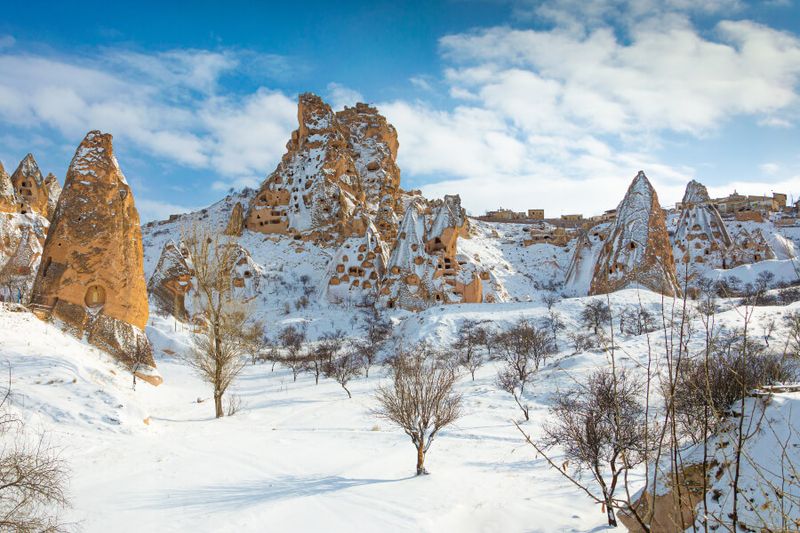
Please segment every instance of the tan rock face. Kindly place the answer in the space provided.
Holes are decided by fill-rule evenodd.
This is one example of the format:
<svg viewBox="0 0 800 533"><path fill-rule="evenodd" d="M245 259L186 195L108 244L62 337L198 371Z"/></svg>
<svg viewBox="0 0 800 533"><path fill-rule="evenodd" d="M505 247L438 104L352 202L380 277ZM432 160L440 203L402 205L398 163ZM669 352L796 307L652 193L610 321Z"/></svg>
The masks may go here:
<svg viewBox="0 0 800 533"><path fill-rule="evenodd" d="M185 301L186 294L193 288L192 281L194 273L189 252L183 243L177 244L172 241L168 241L163 248L156 267L148 283L148 293L155 306L162 311L181 320L189 318L186 308Z"/></svg>
<svg viewBox="0 0 800 533"><path fill-rule="evenodd" d="M0 300L28 303L30 298L32 287L40 261L48 225L46 219L34 213L25 214L13 213L0 213Z"/></svg>
<svg viewBox="0 0 800 533"><path fill-rule="evenodd" d="M10 178L12 182L16 196L18 206L21 213L34 212L47 217L48 196L43 177L35 160L32 154L27 154Z"/></svg>
<svg viewBox="0 0 800 533"><path fill-rule="evenodd" d="M59 320L76 335L88 334L89 342L107 351L134 370L140 377L154 384L161 382L152 357L152 350L143 331L148 318L148 304L143 269L143 254L139 218L130 189L114 156L111 135L94 131L89 133L78 148L72 160L44 247L43 258L34 285L32 303L43 313Z"/></svg>
<svg viewBox="0 0 800 533"><path fill-rule="evenodd" d="M603 294L631 287L642 287L671 296L680 294L670 240L666 229L665 216L660 206L656 192L643 172L639 172L631 184L624 199L618 206L616 219L596 262L589 292L590 295Z"/></svg>
<svg viewBox="0 0 800 533"><path fill-rule="evenodd" d="M315 95L302 94L298 106L298 128L287 145L287 151L277 169L266 179L249 207L244 226L253 231L296 235L300 238L340 242L352 235L363 236L371 217L381 209L387 222L386 229L390 231L395 202L399 189L399 170L395 163L397 144L396 132L375 109L362 104L335 114L328 105ZM378 230L385 224L379 221Z"/></svg>
<svg viewBox="0 0 800 533"><path fill-rule="evenodd" d="M381 298L387 307L397 307L417 311L437 304L458 303L480 303L483 299L481 277L475 268L457 255L457 238L468 234L468 226L465 212L461 206L459 196L446 196L443 200L427 204L421 200L413 201L407 208L402 222L399 227L397 239L391 253L381 291Z"/></svg>
<svg viewBox="0 0 800 533"><path fill-rule="evenodd" d="M43 183L47 193L47 210L46 217L51 220L55 212L56 206L61 193L61 187L56 176L49 172Z"/></svg>
<svg viewBox="0 0 800 533"><path fill-rule="evenodd" d="M231 216L225 231L225 235L234 236L241 236L244 228L244 210L241 202L237 202L234 207L231 213Z"/></svg>
<svg viewBox="0 0 800 533"><path fill-rule="evenodd" d="M732 244L732 240L717 209L711 201L705 186L694 180L688 184L683 200L681 213L673 238L674 251L678 274L683 275L687 272L690 276L697 265L713 268L725 268L725 255Z"/></svg>
<svg viewBox="0 0 800 533"><path fill-rule="evenodd" d="M14 187L10 177L5 170L1 162L0 164L0 212L18 212L18 207Z"/></svg>

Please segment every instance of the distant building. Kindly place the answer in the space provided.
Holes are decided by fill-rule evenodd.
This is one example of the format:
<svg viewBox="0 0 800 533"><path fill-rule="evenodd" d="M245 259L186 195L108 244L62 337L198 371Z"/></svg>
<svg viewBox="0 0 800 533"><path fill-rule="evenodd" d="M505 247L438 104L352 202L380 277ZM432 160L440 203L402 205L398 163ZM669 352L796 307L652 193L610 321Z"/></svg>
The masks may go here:
<svg viewBox="0 0 800 533"><path fill-rule="evenodd" d="M528 214L528 218L534 220L543 220L544 218L544 209L529 209L527 213Z"/></svg>
<svg viewBox="0 0 800 533"><path fill-rule="evenodd" d="M581 214L569 214L565 215L561 215L561 219L567 221L579 221L583 220L583 215Z"/></svg>

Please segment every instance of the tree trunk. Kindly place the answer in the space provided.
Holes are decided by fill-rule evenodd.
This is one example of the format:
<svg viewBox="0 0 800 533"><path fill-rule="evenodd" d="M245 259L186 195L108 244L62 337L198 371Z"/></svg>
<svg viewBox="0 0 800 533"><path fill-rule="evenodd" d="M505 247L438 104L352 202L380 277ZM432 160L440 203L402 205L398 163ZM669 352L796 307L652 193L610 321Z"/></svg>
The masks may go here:
<svg viewBox="0 0 800 533"><path fill-rule="evenodd" d="M216 392L215 390L214 396L215 406L216 418L220 418L224 416L223 405L222 401L223 397L222 393Z"/></svg>
<svg viewBox="0 0 800 533"><path fill-rule="evenodd" d="M417 446L417 457L416 476L425 475L429 472L425 471L424 464L425 454L424 449L424 442L422 438Z"/></svg>
<svg viewBox="0 0 800 533"><path fill-rule="evenodd" d="M346 392L348 396L348 398L352 398L350 391L343 385L342 386L342 387Z"/></svg>
<svg viewBox="0 0 800 533"><path fill-rule="evenodd" d="M608 525L613 527L617 527L617 522L615 516L613 507L610 498L607 498L605 505L608 519Z"/></svg>

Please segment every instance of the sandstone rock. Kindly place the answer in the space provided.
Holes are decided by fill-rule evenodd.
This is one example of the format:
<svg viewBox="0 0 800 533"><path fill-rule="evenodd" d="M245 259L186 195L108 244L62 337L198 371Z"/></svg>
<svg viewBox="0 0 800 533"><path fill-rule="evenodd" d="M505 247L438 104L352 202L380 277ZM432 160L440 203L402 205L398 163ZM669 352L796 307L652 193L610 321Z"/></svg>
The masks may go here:
<svg viewBox="0 0 800 533"><path fill-rule="evenodd" d="M680 287L677 280L671 245L666 228L664 213L659 204L657 194L644 173L640 171L631 184L624 198L617 208L617 215L610 233L603 246L595 266L589 293L590 295L603 294L630 287L642 287L671 296L680 294Z"/></svg>
<svg viewBox="0 0 800 533"><path fill-rule="evenodd" d="M0 300L27 303L30 298L31 291L38 267L40 262L47 229L47 220L36 214L0 213Z"/></svg>
<svg viewBox="0 0 800 533"><path fill-rule="evenodd" d="M731 268L746 264L752 264L757 262L776 258L776 254L759 228L753 228L749 229L743 225L733 230L731 238L733 242L731 246L726 252L723 265L724 268Z"/></svg>
<svg viewBox="0 0 800 533"><path fill-rule="evenodd" d="M85 137L72 159L44 247L43 258L34 285L32 302L37 313L57 320L76 336L87 336L89 342L107 351L146 381L158 385L162 380L155 369L151 346L143 331L148 318L148 304L143 269L143 256L140 224L130 188L114 156L111 135L93 131Z"/></svg>
<svg viewBox="0 0 800 533"><path fill-rule="evenodd" d="M382 299L388 307L396 307L417 311L437 304L456 303L477 303L483 301L482 286L479 272L466 258L457 254L457 238L468 234L466 215L457 196L446 196L444 200L427 205L422 200L414 200L406 208L405 215L398 231L398 235L388 263L386 276L381 291Z"/></svg>
<svg viewBox="0 0 800 533"><path fill-rule="evenodd" d="M224 233L230 236L241 236L244 228L244 211L241 202L237 202L232 210L230 219Z"/></svg>
<svg viewBox="0 0 800 533"><path fill-rule="evenodd" d="M11 176L11 180L15 191L20 212L24 214L30 212L34 212L47 217L47 190L44 184L44 180L40 170L32 154L28 153Z"/></svg>
<svg viewBox="0 0 800 533"><path fill-rule="evenodd" d="M176 244L171 240L164 245L156 267L149 281L147 287L149 296L156 308L181 320L185 320L189 318L186 308L185 299L186 295L192 288L192 280L194 273L188 250L183 243Z"/></svg>
<svg viewBox="0 0 800 533"><path fill-rule="evenodd" d="M56 176L51 173L49 173L44 181L44 186L47 192L47 211L46 216L49 220L53 217L61 191L61 187Z"/></svg>
<svg viewBox="0 0 800 533"><path fill-rule="evenodd" d="M327 296L330 302L341 303L348 301L357 304L376 300L382 283L389 255L387 250L376 227L370 223L363 237L352 237L346 240L339 248L329 264L327 275L328 281Z"/></svg>
<svg viewBox="0 0 800 533"><path fill-rule="evenodd" d="M711 268L725 268L725 258L729 248L732 244L732 240L718 211L712 202L705 187L698 182L693 180L687 186L683 200L681 213L673 237L673 247L675 260L677 265L678 275L691 274L698 265Z"/></svg>
<svg viewBox="0 0 800 533"><path fill-rule="evenodd" d="M18 206L14 186L10 177L5 170L1 162L0 164L0 212L18 212Z"/></svg>
<svg viewBox="0 0 800 533"><path fill-rule="evenodd" d="M362 103L335 114L326 103L313 94L304 94L299 97L298 114L299 125L287 145L287 151L278 167L265 181L249 207L245 223L246 228L258 232L293 234L299 238L341 242L352 235L363 236L370 220L380 211L381 216L377 223L378 231L385 231L384 240L393 238L392 230L397 224L393 215L399 188L399 170L395 163L398 144L395 129L374 109Z"/></svg>

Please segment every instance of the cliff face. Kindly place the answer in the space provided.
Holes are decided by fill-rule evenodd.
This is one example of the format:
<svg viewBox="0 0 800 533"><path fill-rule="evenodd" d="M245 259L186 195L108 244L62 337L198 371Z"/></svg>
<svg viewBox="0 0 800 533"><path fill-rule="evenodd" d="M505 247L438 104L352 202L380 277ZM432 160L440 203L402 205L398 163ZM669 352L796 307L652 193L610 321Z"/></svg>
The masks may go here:
<svg viewBox="0 0 800 533"><path fill-rule="evenodd" d="M729 248L732 244L732 240L718 211L712 202L705 187L698 182L693 180L687 186L682 203L682 208L673 239L675 258L679 275L685 267L691 270L696 265L701 264L713 268L722 268L726 267L725 256Z"/></svg>
<svg viewBox="0 0 800 533"><path fill-rule="evenodd" d="M16 197L14 187L10 177L5 170L1 162L0 165L0 212L17 212L18 210Z"/></svg>
<svg viewBox="0 0 800 533"><path fill-rule="evenodd" d="M459 236L466 236L468 227L466 217L458 196L446 196L444 200L427 205L424 201L416 200L407 207L404 218L398 229L398 235L387 266L387 271L381 292L382 299L387 307L399 307L411 310L420 310L436 304L457 303L480 303L483 299L481 278L476 268L457 254L457 240Z"/></svg>
<svg viewBox="0 0 800 533"><path fill-rule="evenodd" d="M658 201L657 194L644 173L640 171L631 184L624 198L617 208L617 217L597 260L589 291L589 295L602 294L626 288L639 286L671 296L680 294L670 240L666 228L665 217Z"/></svg>
<svg viewBox="0 0 800 533"><path fill-rule="evenodd" d="M61 191L61 187L56 176L51 173L47 175L44 181L44 185L47 195L47 211L46 216L49 220L53 217Z"/></svg>
<svg viewBox="0 0 800 533"><path fill-rule="evenodd" d="M143 270L142 240L139 218L130 189L114 156L111 135L93 131L88 134L78 148L71 162L44 246L41 264L34 284L32 301L39 314L61 320L77 337L87 335L89 342L109 352L147 381L157 384L162 381L155 369L151 348L143 331L148 318L148 302Z"/></svg>

